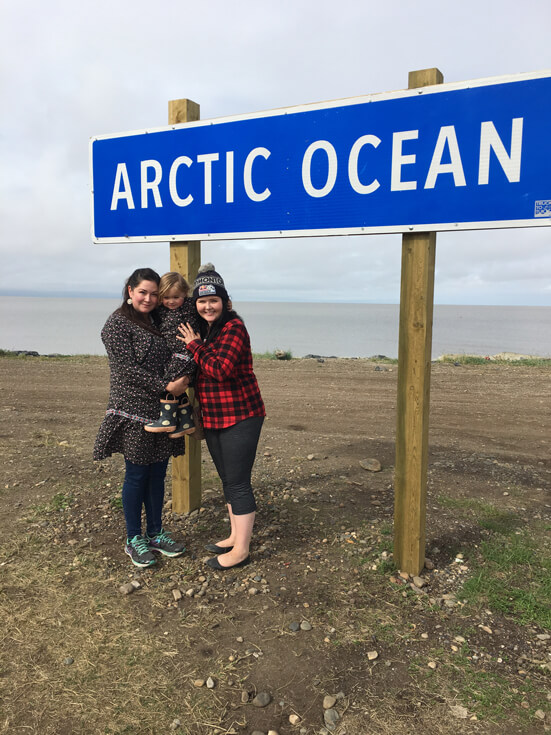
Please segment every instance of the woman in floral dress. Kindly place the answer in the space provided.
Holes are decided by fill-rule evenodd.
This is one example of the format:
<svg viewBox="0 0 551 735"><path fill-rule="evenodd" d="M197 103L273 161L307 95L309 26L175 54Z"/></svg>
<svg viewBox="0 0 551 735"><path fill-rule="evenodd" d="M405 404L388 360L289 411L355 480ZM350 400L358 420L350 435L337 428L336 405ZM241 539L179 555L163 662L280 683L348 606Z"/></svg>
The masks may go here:
<svg viewBox="0 0 551 735"><path fill-rule="evenodd" d="M97 435L94 448L94 459L101 460L115 453L122 453L126 466L122 495L127 534L125 550L136 567L148 567L155 563L154 551L172 557L181 555L184 551L183 545L174 541L162 525L165 476L169 457L182 455L185 451L185 439L171 439L168 433L147 433L142 427L158 417L161 398L168 392L178 397L186 390L189 380L187 376L172 381L163 377L172 354L158 328L155 312L158 300L159 275L150 268L135 270L124 285L122 305L109 316L100 334L108 355L110 370L110 392L107 410ZM146 514L146 535L142 534L141 520L143 507Z"/></svg>

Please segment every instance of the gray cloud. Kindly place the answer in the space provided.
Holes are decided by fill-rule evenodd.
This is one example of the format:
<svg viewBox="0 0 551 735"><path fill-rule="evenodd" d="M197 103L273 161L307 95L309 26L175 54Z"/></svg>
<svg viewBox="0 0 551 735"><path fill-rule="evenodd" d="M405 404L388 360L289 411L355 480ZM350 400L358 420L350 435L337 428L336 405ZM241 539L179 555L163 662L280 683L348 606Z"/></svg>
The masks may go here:
<svg viewBox="0 0 551 735"><path fill-rule="evenodd" d="M419 4L316 0L265 2L254 0L196 2L163 0L154 5L143 0L24 1L3 3L0 12L0 91L2 98L0 209L0 244L6 277L1 288L47 293L118 293L128 272L146 262L161 271L168 269L168 245L92 245L90 231L88 140L93 136L167 124L167 100L186 96L200 103L203 119L406 87L408 70L438 66L448 82L541 69L548 65L548 30L551 19L551 6L547 0L445 3L436 0ZM401 242L399 235L204 243L204 259L213 259L238 299L399 301ZM551 232L550 228L438 234L436 296L438 303L551 304Z"/></svg>

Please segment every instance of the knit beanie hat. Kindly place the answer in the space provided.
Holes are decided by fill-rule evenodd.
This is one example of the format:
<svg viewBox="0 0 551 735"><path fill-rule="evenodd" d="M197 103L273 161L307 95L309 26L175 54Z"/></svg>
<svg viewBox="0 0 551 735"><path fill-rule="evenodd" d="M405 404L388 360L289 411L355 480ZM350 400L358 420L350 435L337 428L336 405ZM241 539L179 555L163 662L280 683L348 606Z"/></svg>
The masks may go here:
<svg viewBox="0 0 551 735"><path fill-rule="evenodd" d="M215 270L213 263L206 263L199 268L197 276L194 283L193 292L193 299L196 300L199 298L209 296L218 296L222 298L228 299L229 297L222 278Z"/></svg>

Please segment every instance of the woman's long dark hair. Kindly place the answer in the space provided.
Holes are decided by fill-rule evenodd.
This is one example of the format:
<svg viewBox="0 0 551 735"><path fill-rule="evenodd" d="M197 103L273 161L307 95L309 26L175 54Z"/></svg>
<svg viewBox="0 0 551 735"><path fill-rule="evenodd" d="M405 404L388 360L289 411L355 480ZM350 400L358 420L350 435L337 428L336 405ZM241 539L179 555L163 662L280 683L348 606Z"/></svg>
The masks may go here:
<svg viewBox="0 0 551 735"><path fill-rule="evenodd" d="M134 271L127 280L123 288L121 305L116 312L121 314L131 321L137 324L141 327L155 334L160 335L158 327L158 317L156 309L146 315L142 315L135 310L132 305L127 303L129 296L129 287L133 290L143 281L148 281L156 283L159 287L160 277L152 268L139 268ZM151 316L153 323L148 317Z"/></svg>
<svg viewBox="0 0 551 735"><path fill-rule="evenodd" d="M243 322L243 319L233 310L230 299L227 297L221 297L223 306L222 312L219 318L209 326L209 323L197 314L201 337L207 345L208 344L217 338L225 324L232 319L238 319Z"/></svg>

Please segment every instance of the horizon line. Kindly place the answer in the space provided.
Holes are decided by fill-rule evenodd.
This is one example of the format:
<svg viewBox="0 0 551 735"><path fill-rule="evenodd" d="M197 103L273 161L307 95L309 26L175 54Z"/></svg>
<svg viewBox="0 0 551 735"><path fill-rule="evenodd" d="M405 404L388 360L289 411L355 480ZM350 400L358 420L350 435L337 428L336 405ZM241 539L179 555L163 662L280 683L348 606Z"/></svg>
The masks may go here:
<svg viewBox="0 0 551 735"><path fill-rule="evenodd" d="M120 300L120 294L116 294L101 292L94 292L86 293L71 291L38 292L27 290L18 290L0 289L0 297L29 298L58 298L101 299ZM292 300L281 298L256 299L244 298L232 299L237 303L309 303L313 304L326 303L348 305L379 305L400 306L400 301L354 301L339 299L310 299ZM434 306L469 306L535 308L551 308L551 304L486 303L466 303L434 302Z"/></svg>

